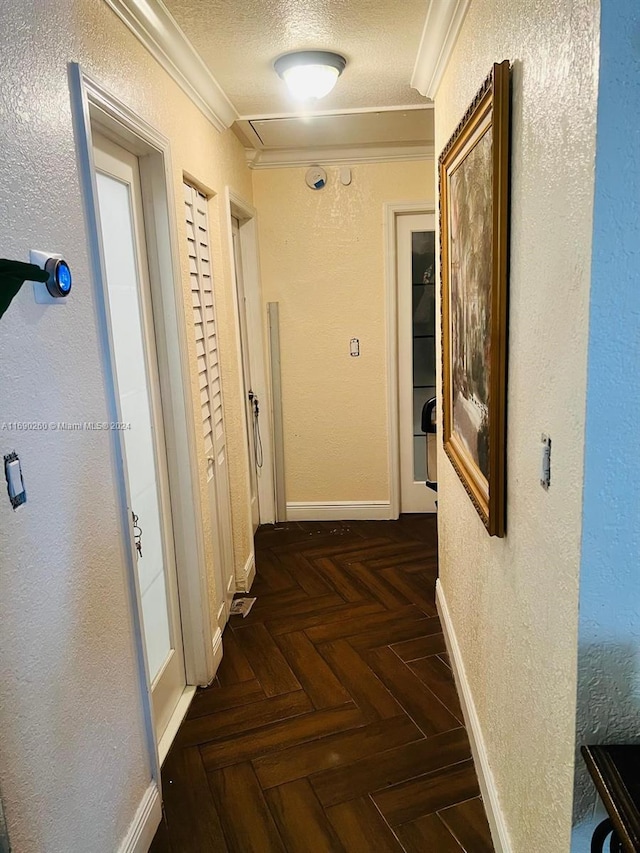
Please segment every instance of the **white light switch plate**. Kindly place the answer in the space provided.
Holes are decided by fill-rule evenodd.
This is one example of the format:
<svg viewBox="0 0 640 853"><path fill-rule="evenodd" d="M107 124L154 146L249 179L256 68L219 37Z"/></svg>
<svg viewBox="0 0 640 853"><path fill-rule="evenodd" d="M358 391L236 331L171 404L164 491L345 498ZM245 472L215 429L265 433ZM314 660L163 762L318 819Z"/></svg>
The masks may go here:
<svg viewBox="0 0 640 853"><path fill-rule="evenodd" d="M39 304L56 305L63 305L67 303L69 299L52 297L48 290L45 283L35 282L33 284L35 302ZM63 255L53 252L46 252L39 250L30 250L30 263L35 264L44 270L46 262L49 258L56 258L61 259Z"/></svg>

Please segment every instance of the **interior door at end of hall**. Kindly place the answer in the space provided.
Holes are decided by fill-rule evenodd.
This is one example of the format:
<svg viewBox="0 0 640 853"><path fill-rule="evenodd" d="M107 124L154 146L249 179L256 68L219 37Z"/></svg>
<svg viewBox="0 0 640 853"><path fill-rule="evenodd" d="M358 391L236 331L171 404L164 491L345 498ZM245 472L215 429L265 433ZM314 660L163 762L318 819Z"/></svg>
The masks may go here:
<svg viewBox="0 0 640 853"><path fill-rule="evenodd" d="M255 534L260 522L260 511L258 485L257 454L256 439L256 415L253 396L254 392L251 371L250 349L251 343L248 332L247 308L246 299L241 247L240 226L238 219L232 217L232 229L238 309L240 332L240 340L247 439L247 450L250 479L250 500L253 531Z"/></svg>
<svg viewBox="0 0 640 853"><path fill-rule="evenodd" d="M111 344L114 357L114 385L117 390L120 418L128 427L123 432L127 500L133 535L137 544L137 576L141 599L144 642L151 686L156 737L160 740L186 687L186 681L174 546L173 524L160 387L160 374L156 349L152 294L149 276L138 158L105 138L94 133L94 157L108 300Z"/></svg>
<svg viewBox="0 0 640 853"><path fill-rule="evenodd" d="M397 295L398 317L398 389L400 444L400 512L405 513L428 513L436 511L437 494L427 486L427 438L422 429L422 411L425 403L435 396L435 367L436 363L435 340L435 214L406 214L397 217Z"/></svg>

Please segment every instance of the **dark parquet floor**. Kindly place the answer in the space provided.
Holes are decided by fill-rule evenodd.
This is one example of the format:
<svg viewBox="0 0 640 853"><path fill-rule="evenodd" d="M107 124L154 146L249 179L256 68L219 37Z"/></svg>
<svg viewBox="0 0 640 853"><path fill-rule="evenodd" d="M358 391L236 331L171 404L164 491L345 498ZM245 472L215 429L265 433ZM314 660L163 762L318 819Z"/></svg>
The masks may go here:
<svg viewBox="0 0 640 853"><path fill-rule="evenodd" d="M233 617L224 634L224 656L213 686L198 692L162 769L165 817L152 846L152 853L204 853L223 850L238 853L392 853L485 853L493 849L434 599L437 556L435 518L427 516L404 516L395 522L292 523L259 529L256 538L257 576L251 593L258 598L247 618Z"/></svg>

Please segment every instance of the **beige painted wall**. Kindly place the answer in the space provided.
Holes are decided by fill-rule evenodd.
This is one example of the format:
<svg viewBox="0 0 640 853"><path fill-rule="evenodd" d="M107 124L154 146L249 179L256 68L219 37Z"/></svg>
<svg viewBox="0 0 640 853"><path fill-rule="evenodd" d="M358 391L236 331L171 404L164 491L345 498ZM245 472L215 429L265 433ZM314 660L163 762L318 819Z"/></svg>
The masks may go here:
<svg viewBox="0 0 640 853"><path fill-rule="evenodd" d="M439 455L439 515L441 579L463 656L514 853L567 853L570 835L575 711L577 602L581 518L586 361L595 132L599 6L598 0L543 0L527 5L515 0L474 0L436 98L436 153L440 151L464 113L494 61L513 61L513 127L507 467L508 471L507 534L503 540L489 538L443 450ZM539 486L540 436L543 431L552 435L552 485L547 493Z"/></svg>
<svg viewBox="0 0 640 853"><path fill-rule="evenodd" d="M352 184L345 187L338 181L338 168L328 168L328 183L322 191L312 191L305 185L305 168L257 170L253 173L254 201L258 210L263 299L280 303L280 321L287 502L388 501L387 370L383 219L384 202L434 201L433 169L430 161L357 165L352 168ZM360 358L349 356L350 338L360 338Z"/></svg>
<svg viewBox="0 0 640 853"><path fill-rule="evenodd" d="M10 836L16 853L101 853L118 849L150 780L127 579L119 521L112 438L105 432L0 432L0 453L19 451L29 502L14 514L5 495L0 499L0 732L0 780ZM98 311L87 251L87 239L72 124L67 63L76 60L105 87L170 139L179 231L184 236L181 184L183 169L216 192L211 214L234 509L237 563L244 566L250 541L240 434L241 419L227 243L223 228L223 193L226 182L251 201L251 185L242 150L232 133L218 134L102 1L28 0L18 5L2 3L3 62L0 71L0 146L4 157L0 178L0 256L27 260L30 247L62 251L74 271L74 289L66 307L36 306L30 284L24 286L0 324L3 365L0 374L0 422L108 421L107 393L97 321ZM186 258L181 256L186 284Z"/></svg>

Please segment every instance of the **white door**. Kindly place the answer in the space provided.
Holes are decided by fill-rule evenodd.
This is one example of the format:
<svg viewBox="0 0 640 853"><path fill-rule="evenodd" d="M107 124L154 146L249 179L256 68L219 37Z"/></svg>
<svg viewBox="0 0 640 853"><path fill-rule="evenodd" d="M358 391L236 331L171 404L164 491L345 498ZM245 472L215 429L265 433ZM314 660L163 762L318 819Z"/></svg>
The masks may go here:
<svg viewBox="0 0 640 853"><path fill-rule="evenodd" d="M397 217L397 295L398 317L398 380L400 447L400 512L405 513L436 512L436 493L425 485L427 477L426 452L426 437L421 428L421 412L426 401L435 396L435 263L435 214L405 214Z"/></svg>
<svg viewBox="0 0 640 853"><path fill-rule="evenodd" d="M258 488L258 466L262 464L261 443L259 429L259 402L256 397L251 373L250 352L251 343L248 332L247 309L240 242L239 220L232 216L232 229L240 334L240 339L247 439L247 448L250 476L250 501L253 532L257 531L260 521L260 510Z"/></svg>
<svg viewBox="0 0 640 853"><path fill-rule="evenodd" d="M217 622L220 628L224 629L235 590L235 579L230 499L223 404L210 251L210 237L208 224L207 197L189 184L183 183L194 327L198 368L202 425L207 463L208 496L212 530L218 605Z"/></svg>
<svg viewBox="0 0 640 853"><path fill-rule="evenodd" d="M136 157L108 140L94 135L94 153L103 250L106 273L111 339L115 362L114 379L122 422L128 426L123 431L127 491L133 535L138 543L137 568L141 599L145 648L151 684L156 735L160 741L186 685L166 451L154 327L152 298L144 232L144 225L138 161Z"/></svg>

